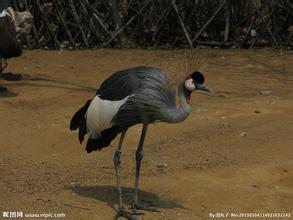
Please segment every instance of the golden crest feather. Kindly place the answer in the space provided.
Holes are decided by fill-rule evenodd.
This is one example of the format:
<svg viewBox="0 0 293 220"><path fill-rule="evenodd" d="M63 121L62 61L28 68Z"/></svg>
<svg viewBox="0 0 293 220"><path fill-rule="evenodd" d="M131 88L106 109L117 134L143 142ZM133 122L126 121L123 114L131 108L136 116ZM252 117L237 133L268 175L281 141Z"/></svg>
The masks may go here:
<svg viewBox="0 0 293 220"><path fill-rule="evenodd" d="M200 69L207 61L202 54L200 54L198 49L190 49L184 51L184 68L183 66L185 76L188 75L189 75L196 71L199 71Z"/></svg>

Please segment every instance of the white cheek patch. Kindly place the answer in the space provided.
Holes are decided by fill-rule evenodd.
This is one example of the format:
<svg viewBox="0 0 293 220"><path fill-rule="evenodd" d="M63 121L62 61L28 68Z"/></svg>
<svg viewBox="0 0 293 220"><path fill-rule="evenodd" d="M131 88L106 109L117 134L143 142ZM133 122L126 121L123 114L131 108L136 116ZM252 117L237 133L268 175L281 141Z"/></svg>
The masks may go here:
<svg viewBox="0 0 293 220"><path fill-rule="evenodd" d="M190 91L194 91L195 90L195 86L193 82L193 79L187 79L185 82L185 88Z"/></svg>

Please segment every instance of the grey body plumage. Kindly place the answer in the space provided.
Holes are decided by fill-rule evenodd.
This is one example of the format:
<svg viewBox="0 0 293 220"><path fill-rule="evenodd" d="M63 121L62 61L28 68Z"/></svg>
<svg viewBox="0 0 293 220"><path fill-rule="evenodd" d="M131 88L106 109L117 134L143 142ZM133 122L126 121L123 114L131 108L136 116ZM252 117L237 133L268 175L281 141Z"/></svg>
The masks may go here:
<svg viewBox="0 0 293 220"><path fill-rule="evenodd" d="M119 207L115 217L123 216L132 219L134 216L122 209L122 199L120 181L120 158L122 145L127 129L132 126L139 123L143 124L142 132L139 144L136 153L136 174L133 206L134 212L138 209L143 209L153 211L157 210L154 208L146 207L138 203L138 183L140 171L140 165L143 155L143 147L148 125L157 121L171 123L177 123L186 119L190 111L189 99L192 92L197 89L211 91L204 83L204 76L199 72L195 72L191 74L176 88L169 87L170 83L167 74L162 70L158 68L141 66L124 70L115 73L105 80L97 91L95 98L86 102L84 106L76 112L71 121L70 127L72 131L79 128L79 138L81 143L86 133L90 134L87 144L86 150L90 152L101 149L109 145L116 136L121 133L120 141L114 155L114 161L119 199ZM103 122L103 116L107 122L111 116L110 124ZM93 135L95 127L97 135ZM176 103L177 96L179 103ZM102 124L102 130L100 124Z"/></svg>
<svg viewBox="0 0 293 220"><path fill-rule="evenodd" d="M121 107L115 116L112 121L114 125L118 125L122 128L127 128L138 123L152 123L156 121L172 122L172 116L177 110L176 103L176 88L169 88L169 81L165 72L160 69L151 67L137 67L124 71L118 72L109 78L109 85L118 84L113 88L117 88L118 97L114 97L120 99L129 96L127 102L123 105ZM106 97L101 89L101 98ZM101 87L103 88L103 83Z"/></svg>

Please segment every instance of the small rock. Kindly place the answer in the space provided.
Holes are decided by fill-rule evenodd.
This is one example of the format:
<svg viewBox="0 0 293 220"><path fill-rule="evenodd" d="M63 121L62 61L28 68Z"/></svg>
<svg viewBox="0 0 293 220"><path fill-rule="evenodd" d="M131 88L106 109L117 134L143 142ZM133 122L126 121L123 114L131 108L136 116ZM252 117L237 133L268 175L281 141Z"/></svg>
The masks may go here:
<svg viewBox="0 0 293 220"><path fill-rule="evenodd" d="M262 90L264 91L260 91L259 94L262 95L268 95L272 93L272 91L266 90Z"/></svg>
<svg viewBox="0 0 293 220"><path fill-rule="evenodd" d="M256 110L253 112L257 113L261 113L261 110Z"/></svg>
<svg viewBox="0 0 293 220"><path fill-rule="evenodd" d="M167 168L169 166L165 163L161 164L157 164L157 168Z"/></svg>
<svg viewBox="0 0 293 220"><path fill-rule="evenodd" d="M287 169L283 169L283 172L288 172L288 170Z"/></svg>
<svg viewBox="0 0 293 220"><path fill-rule="evenodd" d="M269 104L274 104L276 102L271 100L270 100L266 103Z"/></svg>
<svg viewBox="0 0 293 220"><path fill-rule="evenodd" d="M224 128L230 128L231 126L231 124L227 123L223 123L222 126Z"/></svg>
<svg viewBox="0 0 293 220"><path fill-rule="evenodd" d="M196 108L196 112L205 112L207 110L201 107L197 107L199 108Z"/></svg>
<svg viewBox="0 0 293 220"><path fill-rule="evenodd" d="M241 132L239 136L243 138L247 137L248 133L247 135L247 132Z"/></svg>
<svg viewBox="0 0 293 220"><path fill-rule="evenodd" d="M228 95L226 94L219 94L218 97L224 98L228 98Z"/></svg>

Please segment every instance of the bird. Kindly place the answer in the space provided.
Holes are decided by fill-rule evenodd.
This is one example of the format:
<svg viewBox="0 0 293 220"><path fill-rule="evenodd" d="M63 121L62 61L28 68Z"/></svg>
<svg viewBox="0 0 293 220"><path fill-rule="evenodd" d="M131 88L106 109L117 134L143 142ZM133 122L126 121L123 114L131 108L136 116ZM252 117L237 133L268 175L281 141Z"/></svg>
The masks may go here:
<svg viewBox="0 0 293 220"><path fill-rule="evenodd" d="M22 50L21 45L17 40L15 24L14 15L13 9L9 7L10 1L11 0L1 0L0 3L0 77L5 79L5 77L3 73L2 75L3 70L7 67L7 63L4 61L7 59L20 56L22 54ZM8 91L7 90L7 88L0 85L0 93Z"/></svg>
<svg viewBox="0 0 293 220"><path fill-rule="evenodd" d="M70 123L70 129L75 130L79 129L78 135L80 143L82 143L86 134L88 135L86 147L87 152L99 151L103 148L109 146L115 137L120 133L120 139L113 158L118 196L118 210L117 208L114 220L122 216L131 219L135 219L136 210L159 211L156 207L149 207L139 202L138 197L138 190L140 173L141 161L143 157L143 147L149 124L157 122L176 123L184 121L188 116L190 112L190 101L191 93L196 90L201 90L211 92L212 90L204 83L205 79L203 75L200 71L195 71L185 76L184 80L175 88L170 85L170 81L168 75L161 69L156 67L140 66L119 71L114 73L103 82L92 99L87 100L83 107L80 108L73 116ZM127 129L137 124L142 124L142 129L140 138L137 149L135 154L136 166L134 190L134 198L132 204L133 213L127 211L123 208L120 171L120 158L122 151L122 146Z"/></svg>

